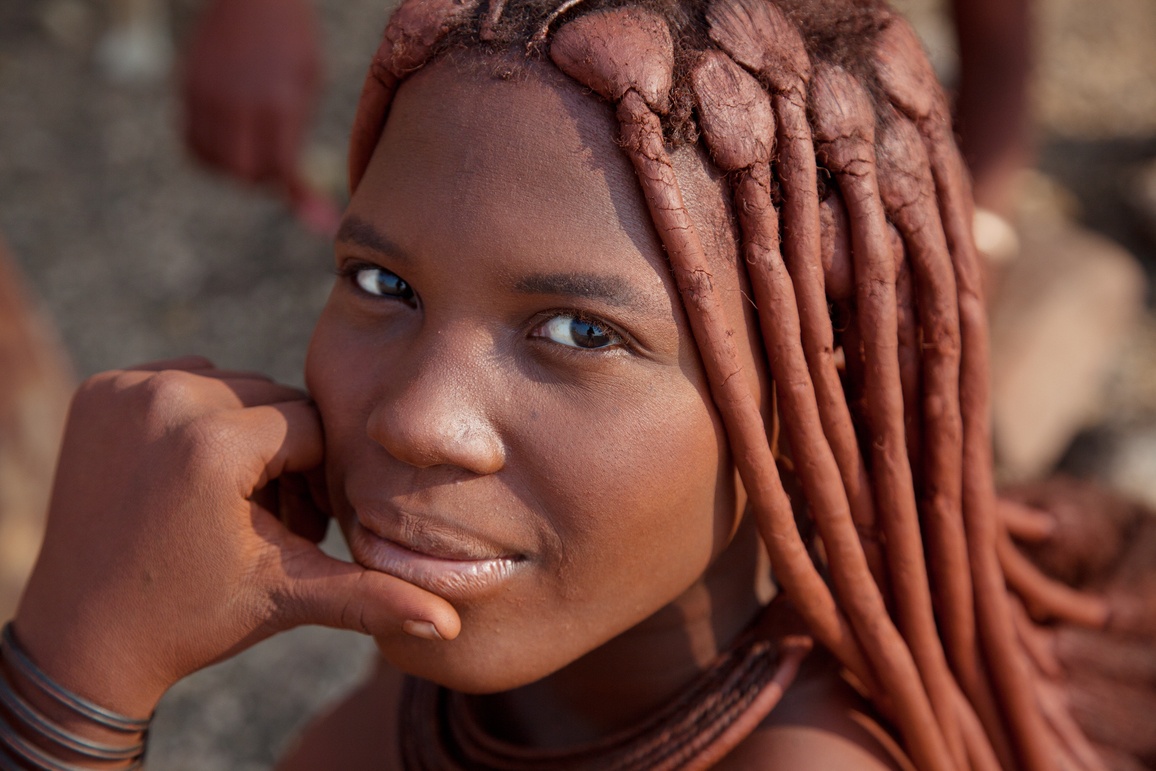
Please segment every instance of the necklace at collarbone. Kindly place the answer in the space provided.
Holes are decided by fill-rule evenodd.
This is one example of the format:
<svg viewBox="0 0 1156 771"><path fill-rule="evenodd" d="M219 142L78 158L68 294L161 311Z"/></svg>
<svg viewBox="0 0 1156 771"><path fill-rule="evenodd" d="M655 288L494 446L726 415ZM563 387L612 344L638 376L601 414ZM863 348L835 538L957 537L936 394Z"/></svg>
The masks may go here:
<svg viewBox="0 0 1156 771"><path fill-rule="evenodd" d="M474 718L463 695L419 678L407 677L402 694L400 736L402 755L406 771L539 771L543 769L562 771L675 771L695 771L713 766L755 730L781 699L813 644L810 637L796 633L774 638L765 635L768 612L764 614L684 690L650 718L598 741L561 749L541 750L500 740L487 733Z"/></svg>

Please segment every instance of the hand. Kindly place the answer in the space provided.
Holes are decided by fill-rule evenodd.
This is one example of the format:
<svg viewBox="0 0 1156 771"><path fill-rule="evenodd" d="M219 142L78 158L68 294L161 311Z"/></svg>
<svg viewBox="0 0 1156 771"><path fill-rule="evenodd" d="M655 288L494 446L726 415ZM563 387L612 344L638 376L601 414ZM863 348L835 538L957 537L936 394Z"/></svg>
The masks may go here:
<svg viewBox="0 0 1156 771"><path fill-rule="evenodd" d="M300 176L298 158L317 95L321 70L316 21L306 0L213 0L202 16L188 47L184 74L185 138L191 152L206 164L249 183L269 183L279 188L289 197L295 213L310 229L327 232L335 229L339 214L332 202L310 189Z"/></svg>
<svg viewBox="0 0 1156 771"><path fill-rule="evenodd" d="M409 631L453 639L461 626L454 609L442 599L394 577L330 558L259 503L280 498L289 522L315 539L320 512L301 494L288 501L288 484L276 496L272 484L320 467L323 457L322 429L315 410L304 394L258 375L217 371L207 360L191 358L94 376L82 385L73 402L57 472L45 543L15 618L17 636L37 663L62 685L124 715L147 716L168 687L193 671L236 653L281 630L309 622L385 636Z"/></svg>

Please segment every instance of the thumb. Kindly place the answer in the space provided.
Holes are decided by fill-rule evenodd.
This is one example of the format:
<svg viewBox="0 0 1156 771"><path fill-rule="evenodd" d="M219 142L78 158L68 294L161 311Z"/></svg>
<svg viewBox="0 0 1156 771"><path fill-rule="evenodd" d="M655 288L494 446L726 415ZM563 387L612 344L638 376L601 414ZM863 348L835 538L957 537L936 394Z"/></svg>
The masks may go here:
<svg viewBox="0 0 1156 771"><path fill-rule="evenodd" d="M394 576L330 557L310 542L293 537L301 543L292 561L285 560L286 595L290 597L288 625L314 624L351 630L377 637L395 635L403 632L428 639L452 640L460 634L461 620L454 608L445 599Z"/></svg>

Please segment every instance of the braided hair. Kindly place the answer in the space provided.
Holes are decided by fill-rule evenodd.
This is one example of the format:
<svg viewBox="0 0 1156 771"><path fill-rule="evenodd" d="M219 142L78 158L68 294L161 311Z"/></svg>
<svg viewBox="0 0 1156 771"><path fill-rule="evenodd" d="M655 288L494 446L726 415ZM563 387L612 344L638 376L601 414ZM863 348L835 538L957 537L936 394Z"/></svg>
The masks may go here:
<svg viewBox="0 0 1156 771"><path fill-rule="evenodd" d="M404 77L450 49L465 47L542 58L617 107L621 146L634 168L666 253L776 579L818 642L830 650L883 717L894 725L909 756L920 769L1099 767L1094 750L1062 707L1046 708L1044 667L1030 645L1032 620L1056 618L1100 629L1110 622L1107 603L1049 580L1017 551L1008 533L1021 519L1003 513L994 486L989 423L987 327L978 256L972 241L970 184L952 137L949 108L910 26L878 0L406 0L393 15L369 70L350 142L350 181L356 189L384 126L393 95ZM672 144L700 142L729 183L781 423L814 534L806 538L799 529L754 392L737 373L742 367L702 243L689 214L668 152Z"/></svg>

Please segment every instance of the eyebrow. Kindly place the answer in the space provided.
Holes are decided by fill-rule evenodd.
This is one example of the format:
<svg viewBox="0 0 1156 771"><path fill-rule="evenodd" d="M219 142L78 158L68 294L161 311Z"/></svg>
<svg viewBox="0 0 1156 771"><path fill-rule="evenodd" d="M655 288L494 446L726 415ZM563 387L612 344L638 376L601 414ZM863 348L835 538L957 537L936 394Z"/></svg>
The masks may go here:
<svg viewBox="0 0 1156 771"><path fill-rule="evenodd" d="M601 302L617 307L638 307L650 310L653 304L647 301L617 279L593 274L556 273L552 274L536 274L520 278L513 287L518 293L580 297ZM389 255L404 262L411 261L408 253L364 219L352 214L343 219L334 241L359 246Z"/></svg>
<svg viewBox="0 0 1156 771"><path fill-rule="evenodd" d="M379 231L367 221L355 215L348 215L342 221L335 238L335 242L342 242L366 248L392 256L404 262L410 261L409 255L398 245Z"/></svg>
<svg viewBox="0 0 1156 771"><path fill-rule="evenodd" d="M602 276L583 274L560 273L558 274L539 274L527 276L520 279L514 285L515 290L521 293L575 296L603 302L618 307L645 305L636 294L617 280Z"/></svg>

